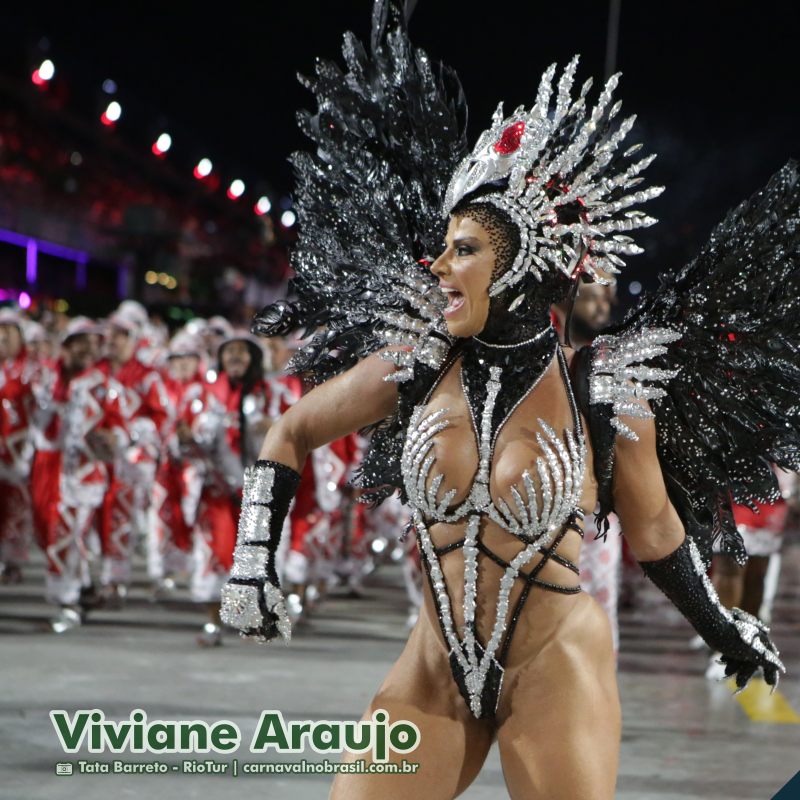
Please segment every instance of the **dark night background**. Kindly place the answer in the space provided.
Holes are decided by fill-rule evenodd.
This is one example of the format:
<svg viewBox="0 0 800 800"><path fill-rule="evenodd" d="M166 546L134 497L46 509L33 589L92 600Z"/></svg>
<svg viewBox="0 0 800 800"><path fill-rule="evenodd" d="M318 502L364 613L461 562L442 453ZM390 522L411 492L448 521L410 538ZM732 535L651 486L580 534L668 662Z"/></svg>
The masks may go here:
<svg viewBox="0 0 800 800"><path fill-rule="evenodd" d="M199 156L209 154L226 178L242 177L249 186L263 181L275 201L292 189L286 155L305 144L294 123L294 112L310 100L294 75L312 70L315 55L338 59L342 31L351 29L361 38L369 37L371 0L272 2L258 4L228 3L203 9L175 4L20 4L5 18L0 36L0 71L6 76L25 76L43 57L35 47L44 35L74 113L95 116L102 79L115 79L124 111L117 133L145 151L157 129L169 129L174 141L168 159L189 172ZM651 286L654 270L689 258L728 208L760 187L789 158L799 156L798 27L789 3L637 2L622 0L616 67L624 73L617 96L624 101L623 112L638 114L638 122L627 142L641 141L660 156L646 174L648 182L666 184L667 192L646 207L661 223L636 237L648 252L634 259L621 279L623 301L631 278ZM458 70L470 105L470 145L486 124L498 100L506 100L506 111L534 99L540 73L553 60L563 65L575 51L583 55L577 81L594 75L593 100L604 69L608 16L607 2L466 4L455 0L419 0L410 28L413 41Z"/></svg>

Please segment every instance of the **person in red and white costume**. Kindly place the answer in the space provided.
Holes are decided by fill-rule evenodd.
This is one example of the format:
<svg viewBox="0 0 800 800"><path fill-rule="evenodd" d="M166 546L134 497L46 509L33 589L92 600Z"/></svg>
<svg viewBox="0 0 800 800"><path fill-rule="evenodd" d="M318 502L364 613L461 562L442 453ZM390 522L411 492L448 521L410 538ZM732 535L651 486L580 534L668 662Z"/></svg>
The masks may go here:
<svg viewBox="0 0 800 800"><path fill-rule="evenodd" d="M339 442L338 451L327 445L314 451L304 466L297 493L290 508L280 546L276 554L276 569L288 587L286 600L288 612L295 623L304 620L319 601L326 588L340 554L336 548L342 541L343 526L341 521L350 519L350 512L342 516L342 506L352 507L342 495L341 488L350 476L351 468L347 462L348 443ZM270 374L271 402L270 417L275 419L301 398L305 388L299 376L282 374L292 354L295 342L279 337L270 337L262 340L266 355L267 370Z"/></svg>
<svg viewBox="0 0 800 800"><path fill-rule="evenodd" d="M276 557L277 570L289 588L286 600L288 613L295 623L302 620L314 609L335 578L347 585L354 596L361 596L361 580L373 567L370 543L383 537L386 529L378 524L386 515L388 505L384 503L379 512L359 503L348 485L362 458L363 440L356 433L314 451L305 464L298 489L287 518L290 524L291 535L282 537ZM273 398L270 417L276 418L301 397L304 388L299 377L280 374L290 359L295 342L279 337L271 337L264 340ZM396 537L405 524L399 524L393 528L392 536Z"/></svg>
<svg viewBox="0 0 800 800"><path fill-rule="evenodd" d="M141 331L139 317L130 311L117 310L107 320L106 357L99 362L98 367L123 387L121 406L131 438L130 446L119 454L112 468L111 479L104 501L99 525L103 557L103 566L101 578L103 598L107 606L119 606L124 601L131 576L131 554L136 535L145 535L162 437L168 423L168 399L162 376L157 369L142 362L136 355Z"/></svg>
<svg viewBox="0 0 800 800"><path fill-rule="evenodd" d="M166 328L163 324L154 324L145 308L139 301L128 299L120 303L115 313L129 319L137 328L137 342L135 350L135 354L139 361L149 366L155 366L162 357L166 349L168 336Z"/></svg>
<svg viewBox="0 0 800 800"><path fill-rule="evenodd" d="M218 375L217 364L219 349L222 343L232 338L235 334L233 326L224 318L220 316L214 316L199 325L199 334L205 349L206 360L209 366L206 372L206 377L209 383L213 383Z"/></svg>
<svg viewBox="0 0 800 800"><path fill-rule="evenodd" d="M325 594L334 580L338 567L342 566L343 547L349 552L352 544L357 548L363 537L363 517L364 507L357 503L348 485L361 454L356 434L352 435L313 450L305 464L293 506L288 517L291 525L290 546L283 565L283 576L290 588L286 598L288 614L293 621L303 620Z"/></svg>
<svg viewBox="0 0 800 800"><path fill-rule="evenodd" d="M604 610L611 624L613 647L616 655L619 650L619 632L618 609L623 558L623 542L619 521L615 513L608 516L608 528L603 535L599 534L593 515L589 514L584 521L583 544L579 554L580 583L583 588ZM592 341L610 323L612 307L615 301L616 284L581 283L572 310L570 321L570 343L576 349L590 345ZM564 342L567 302L553 306L555 326Z"/></svg>
<svg viewBox="0 0 800 800"><path fill-rule="evenodd" d="M203 461L187 457L182 451L176 429L181 423L190 425L193 417L203 406L206 390L203 380L204 371L201 359L202 345L197 337L183 331L175 335L169 345L164 378L170 412L169 419L162 443L162 449L153 494L151 523L148 527L147 551L148 575L153 582L156 598L168 594L175 588L175 575L189 572L192 547L192 529L196 521L204 473Z"/></svg>
<svg viewBox="0 0 800 800"><path fill-rule="evenodd" d="M712 580L721 602L729 607L735 606L762 619L768 625L772 617L772 606L781 564L781 551L788 512L798 507L798 475L773 466L781 492L781 498L773 503L755 502L756 510L743 505L733 503L733 513L737 528L743 539L748 556L747 563L742 567L715 547L712 562ZM724 665L719 663L720 652L711 654L705 676L712 680L722 680L725 676Z"/></svg>
<svg viewBox="0 0 800 800"><path fill-rule="evenodd" d="M23 320L23 337L30 360L41 369L53 369L56 361L55 355L58 348L58 343L41 323L30 320Z"/></svg>
<svg viewBox="0 0 800 800"><path fill-rule="evenodd" d="M33 451L29 427L32 404L31 386L38 372L37 364L27 351L23 337L23 319L11 309L1 309L0 314L0 567L2 571L0 579L3 583L19 583L22 579L22 565L27 561L33 532L29 485L29 473Z"/></svg>
<svg viewBox="0 0 800 800"><path fill-rule="evenodd" d="M335 579L347 586L352 597L359 597L363 595L362 580L369 568L370 560L365 519L366 505L357 501L356 491L352 487L352 481L363 458L365 441L356 433L330 443L327 449L321 448L317 451L327 471L338 478L336 484L328 478L325 496L332 507L328 512L330 529L328 541L323 543L317 565L318 578L322 586L331 586Z"/></svg>
<svg viewBox="0 0 800 800"><path fill-rule="evenodd" d="M196 523L193 530L193 551L191 589L192 599L206 606L209 618L197 640L202 647L222 644L221 622L219 617L220 591L230 575L239 517L244 467L255 462L260 445L270 425L271 392L263 374L263 352L257 340L248 333L236 333L219 345L217 379L206 385L204 395L186 409L186 417L178 422L176 430L185 458L202 462L204 477Z"/></svg>
<svg viewBox="0 0 800 800"><path fill-rule="evenodd" d="M384 561L389 560L401 564L408 603L408 614L405 625L410 629L416 624L423 599L423 585L424 573L415 538L408 535L410 531L411 514L408 506L402 503L398 495L394 494L375 506L364 506L365 533L362 550L369 554L366 561L361 563L361 574L365 575L374 568L374 562L380 560Z"/></svg>
<svg viewBox="0 0 800 800"><path fill-rule="evenodd" d="M108 488L111 462L130 442L121 407L122 387L106 373L95 366L90 337L97 327L90 320L80 317L71 321L63 335L61 357L55 367L35 389L36 403L32 424L35 450L31 471L31 493L36 539L47 555L46 599L60 606L59 614L52 620L52 629L59 634L80 623L85 609L81 604L82 594L91 587L87 535Z"/></svg>

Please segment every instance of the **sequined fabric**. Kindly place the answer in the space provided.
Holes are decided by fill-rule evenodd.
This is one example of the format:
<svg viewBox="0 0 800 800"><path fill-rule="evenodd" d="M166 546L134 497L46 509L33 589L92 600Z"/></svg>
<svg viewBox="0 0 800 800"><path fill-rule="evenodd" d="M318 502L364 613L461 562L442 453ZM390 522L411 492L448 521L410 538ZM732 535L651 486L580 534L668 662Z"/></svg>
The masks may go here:
<svg viewBox="0 0 800 800"><path fill-rule="evenodd" d="M404 17L390 3L376 2L370 51L350 33L345 34L343 48L344 70L332 61L317 59L314 76L300 80L314 94L317 110L298 113L298 125L313 143L313 150L292 155L295 172L294 206L297 212L299 237L290 257L296 276L289 289L293 299L268 307L254 319L253 330L268 336L303 327L318 334L294 356L292 368L321 381L354 364L357 359L388 343L408 344L417 351L402 367L411 368L415 359L438 367L434 329L446 351L449 343L441 313L443 298L425 265L416 262L433 257L440 249L447 226L438 213L449 175L466 151L464 98L455 74L409 42Z"/></svg>
<svg viewBox="0 0 800 800"><path fill-rule="evenodd" d="M793 472L800 469L800 269L800 180L796 162L788 162L760 191L731 211L714 230L699 255L683 268L662 275L659 290L643 299L622 324L608 332L635 344L648 330L669 329L680 335L673 341L664 341L665 351L646 359L647 369L674 371L674 376L663 384L665 392L650 401L656 427L658 453L670 499L706 561L714 545L743 565L747 556L730 504L773 503L781 496L771 464Z"/></svg>
<svg viewBox="0 0 800 800"><path fill-rule="evenodd" d="M670 599L710 646L721 653L728 666L726 674L735 675L738 689L743 689L757 669L763 668L765 679L773 688L777 686L780 671L785 671L777 650L769 639L769 628L756 618L738 608L728 609L722 605L707 572L707 568L692 537L687 535L681 545L672 553L658 561L640 562L644 572Z"/></svg>
<svg viewBox="0 0 800 800"><path fill-rule="evenodd" d="M437 373L452 344L441 312L446 302L426 264L439 253L447 225L439 213L447 182L458 161L466 154L466 103L455 73L412 45L407 34L405 17L390 3L380 0L374 4L371 42L367 49L350 33L345 34L342 52L345 66L318 58L313 76L300 80L313 94L317 109L298 113L298 124L311 141L311 150L291 156L295 174L294 206L298 216L298 240L290 256L295 276L289 286L290 299L269 306L253 319L253 331L267 337L302 330L313 338L297 351L288 369L318 383L353 366L360 359L387 345L395 351L387 356L398 368L392 379L404 382L406 397ZM413 396L400 404L396 415L375 428L358 482L378 502L399 487L399 454Z"/></svg>
<svg viewBox="0 0 800 800"><path fill-rule="evenodd" d="M461 373L464 390L472 409L484 409L491 368L498 367L503 371L503 389L493 406L492 431L498 431L502 423L530 390L537 379L554 359L558 343L557 335L549 322L545 328L545 336L530 345L505 349L483 344L475 337L465 342L459 353L462 359Z"/></svg>
<svg viewBox="0 0 800 800"><path fill-rule="evenodd" d="M280 634L287 642L291 635L291 627L275 568L275 554L282 530L282 525L301 478L296 471L279 462L260 460L245 470L242 505L230 581L222 588L220 616L223 622L236 628L244 635L265 642Z"/></svg>

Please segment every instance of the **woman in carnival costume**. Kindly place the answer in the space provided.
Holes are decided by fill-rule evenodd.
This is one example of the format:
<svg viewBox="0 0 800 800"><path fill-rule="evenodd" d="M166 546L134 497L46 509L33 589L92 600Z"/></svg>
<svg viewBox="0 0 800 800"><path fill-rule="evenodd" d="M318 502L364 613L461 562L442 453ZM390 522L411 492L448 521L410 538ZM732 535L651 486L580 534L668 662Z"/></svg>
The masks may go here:
<svg viewBox="0 0 800 800"><path fill-rule="evenodd" d="M413 511L413 527L428 579L422 611L402 653L364 715L378 708L417 724L422 738L412 757L422 765L414 775L337 775L332 797L455 797L472 782L495 738L512 798L613 798L620 740L620 712L610 626L600 607L579 588L577 563L585 516L599 503L601 523L613 509L641 567L717 652L740 688L759 670L774 688L784 667L764 625L752 615L721 605L706 572L714 540L741 563L747 558L731 514L731 502L769 501L778 495L770 462L795 470L800 466L798 389L798 189L796 165L790 163L721 223L695 261L672 274L619 325L578 352L560 344L550 321L550 304L573 296L579 280L605 281L624 266L623 258L641 251L627 233L656 222L636 207L662 191L638 186L652 157L622 146L634 119L616 120L621 103L611 101L619 76L610 78L593 106L588 105L589 80L574 94L575 57L557 77L555 64L544 71L534 105L504 118L501 106L471 153L465 145L465 102L455 75L412 46L406 34L407 14L376 0L370 52L347 33L343 50L347 71L321 60L307 84L319 106L298 119L317 149L293 156L301 236L293 254L293 299L265 308L252 329L270 337L301 329L315 333L290 366L319 383L271 428L255 466L247 470L232 578L223 590L223 620L258 642L291 635L273 560L282 525L309 451L357 429L372 431L358 483L367 499L379 501L398 489Z"/></svg>

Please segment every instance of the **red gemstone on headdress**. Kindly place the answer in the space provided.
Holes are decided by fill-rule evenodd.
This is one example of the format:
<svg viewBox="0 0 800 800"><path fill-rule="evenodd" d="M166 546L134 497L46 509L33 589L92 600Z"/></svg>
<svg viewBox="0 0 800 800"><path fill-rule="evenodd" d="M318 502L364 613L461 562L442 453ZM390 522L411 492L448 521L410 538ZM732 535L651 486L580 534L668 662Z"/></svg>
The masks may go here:
<svg viewBox="0 0 800 800"><path fill-rule="evenodd" d="M520 146L520 141L525 129L525 123L520 121L505 129L500 138L494 145L494 150L501 155L508 155L516 151Z"/></svg>

